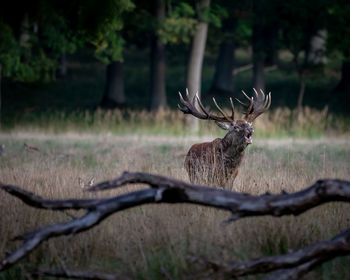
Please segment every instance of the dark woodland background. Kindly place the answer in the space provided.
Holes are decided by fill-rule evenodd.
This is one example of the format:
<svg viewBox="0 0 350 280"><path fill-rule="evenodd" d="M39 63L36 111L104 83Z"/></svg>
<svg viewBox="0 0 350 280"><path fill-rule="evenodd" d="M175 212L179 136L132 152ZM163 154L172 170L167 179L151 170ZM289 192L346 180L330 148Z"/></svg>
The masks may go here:
<svg viewBox="0 0 350 280"><path fill-rule="evenodd" d="M170 0L140 1L124 0L92 1L31 1L24 3L15 0L2 4L0 12L0 42L1 118L2 128L11 128L15 123L62 114L84 111L94 112L97 108L108 109L144 109L152 111L164 108L176 109L178 98L177 92L189 88L191 94L199 91L205 104L210 104L209 96L216 96L222 102L227 102L226 96L240 97L240 91L252 92L252 87L272 92L273 99L272 108L283 107L299 110L304 106L320 109L327 107L330 113L349 115L350 84L350 3L344 0L242 1L178 1Z"/></svg>

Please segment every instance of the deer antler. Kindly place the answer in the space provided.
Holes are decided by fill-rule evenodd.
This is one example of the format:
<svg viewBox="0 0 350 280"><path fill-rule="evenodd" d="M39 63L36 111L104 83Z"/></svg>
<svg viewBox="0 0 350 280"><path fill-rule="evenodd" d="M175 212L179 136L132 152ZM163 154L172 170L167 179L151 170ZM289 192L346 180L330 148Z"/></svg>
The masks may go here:
<svg viewBox="0 0 350 280"><path fill-rule="evenodd" d="M237 99L236 100L245 107L247 108L244 118L246 120L249 122L253 122L257 117L268 110L271 104L271 92L267 95L265 96L264 92L260 89L260 94L254 87L255 98L253 97L249 97L242 89L242 92L247 99L249 100L249 104L247 104Z"/></svg>
<svg viewBox="0 0 350 280"><path fill-rule="evenodd" d="M202 119L213 120L221 122L226 122L233 123L234 121L234 107L233 103L232 98L230 98L230 102L232 110L231 116L230 117L220 108L215 99L213 97L213 101L216 107L223 116L224 117L221 117L211 114L208 113L201 101L199 97L197 92L191 102L189 94L188 89L186 89L186 100L185 100L180 92L179 93L180 100L181 104L186 108L184 108L179 105L178 104L178 108L185 114L190 114L196 117L197 118ZM196 100L201 110L201 111L198 110L196 106Z"/></svg>

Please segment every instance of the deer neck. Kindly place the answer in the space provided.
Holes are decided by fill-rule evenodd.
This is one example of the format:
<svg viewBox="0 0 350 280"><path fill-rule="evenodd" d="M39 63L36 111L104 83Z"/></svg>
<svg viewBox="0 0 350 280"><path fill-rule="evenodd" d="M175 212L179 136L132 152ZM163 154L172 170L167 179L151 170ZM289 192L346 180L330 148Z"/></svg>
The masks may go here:
<svg viewBox="0 0 350 280"><path fill-rule="evenodd" d="M243 144L228 140L226 137L224 137L221 142L221 148L225 159L230 160L228 159L238 158L236 159L244 157L245 149L248 146L245 144Z"/></svg>

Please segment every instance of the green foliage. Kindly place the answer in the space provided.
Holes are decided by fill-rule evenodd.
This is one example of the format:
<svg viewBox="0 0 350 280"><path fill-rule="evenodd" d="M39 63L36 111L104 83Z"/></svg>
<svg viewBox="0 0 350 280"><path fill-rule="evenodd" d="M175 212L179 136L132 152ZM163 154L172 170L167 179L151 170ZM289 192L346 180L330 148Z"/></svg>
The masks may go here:
<svg viewBox="0 0 350 280"><path fill-rule="evenodd" d="M105 63L109 63L112 61L122 61L122 51L124 43L125 42L120 32L124 25L124 19L123 17L126 12L129 12L135 8L135 6L132 1L128 0L124 0L122 1L110 1L109 5L105 5L105 10L102 11L102 15L101 20L98 24L98 26L95 31L91 34L83 33L86 38L87 42L92 44L95 48L95 57L101 61Z"/></svg>
<svg viewBox="0 0 350 280"><path fill-rule="evenodd" d="M57 17L56 19L48 23L41 24L41 29L42 43L50 49L50 53L52 57L57 59L62 53L69 53L71 54L75 52L80 42L79 42L77 38L69 28L65 20L65 19ZM51 15L51 17L55 17L55 15Z"/></svg>
<svg viewBox="0 0 350 280"><path fill-rule="evenodd" d="M222 20L228 17L228 12L226 8L220 5L214 4L213 4L208 8L204 8L206 9L199 10L199 14L198 16L201 21L203 21L207 22L213 26L219 29L222 25Z"/></svg>
<svg viewBox="0 0 350 280"><path fill-rule="evenodd" d="M252 23L250 18L242 18L237 21L237 24L234 36L236 38L235 39L240 46L249 46L250 42L250 38L252 37Z"/></svg>
<svg viewBox="0 0 350 280"><path fill-rule="evenodd" d="M10 77L16 72L19 67L20 63L20 50L13 33L10 27L1 21L0 22L0 62L2 66L2 75L5 77Z"/></svg>
<svg viewBox="0 0 350 280"><path fill-rule="evenodd" d="M328 32L328 50L332 51L337 50L341 51L343 53L344 59L350 61L350 28L349 30L350 20L349 16L350 10L350 5L349 1L338 0L336 1L332 1L331 4L327 10L328 16L327 28Z"/></svg>
<svg viewBox="0 0 350 280"><path fill-rule="evenodd" d="M124 40L121 36L122 35L118 34L116 30L111 28L112 29L106 30L104 34L99 36L100 39L93 40L90 42L94 45L95 49L95 57L99 60L107 64L111 62L112 61L122 61L122 54L123 46L125 41Z"/></svg>
<svg viewBox="0 0 350 280"><path fill-rule="evenodd" d="M198 21L195 17L195 12L192 6L184 2L180 2L163 22L159 23L157 33L163 43L176 44L183 43L187 44L190 42L195 30Z"/></svg>
<svg viewBox="0 0 350 280"><path fill-rule="evenodd" d="M18 24L5 17L7 12L14 11L12 6L1 12L1 16L8 22L0 22L0 62L3 67L4 76L14 81L30 83L37 82L48 82L54 80L59 56L64 53L73 53L80 47L91 44L94 46L95 56L104 63L121 60L124 41L119 31L123 28L123 17L124 13L133 9L135 5L129 0L109 0L97 5L95 1L73 2L68 4L52 1L34 3L32 7L24 6L24 12L19 16L20 32L24 32L28 36L27 40L20 42L14 34L14 30L18 31Z"/></svg>
<svg viewBox="0 0 350 280"><path fill-rule="evenodd" d="M46 82L53 80L55 76L56 62L49 58L38 43L35 34L31 36L29 41L22 45L15 39L11 27L0 21L0 32L3 36L0 36L0 62L3 67L3 75L15 81L28 83L41 81Z"/></svg>
<svg viewBox="0 0 350 280"><path fill-rule="evenodd" d="M20 63L16 73L12 76L12 80L21 82L30 83L41 81L42 82L49 82L55 79L55 72L57 64L55 61L47 57L47 56L41 48L36 56L30 55L31 57L27 63Z"/></svg>
<svg viewBox="0 0 350 280"><path fill-rule="evenodd" d="M226 9L222 6L214 4L210 7L198 9L197 14L193 6L186 2L180 1L169 14L169 16L162 22L158 23L157 33L160 37L161 41L166 44L178 44L183 43L188 44L191 40L196 28L197 24L201 21L207 22L216 28L220 28L222 23L223 19L228 17L228 13Z"/></svg>

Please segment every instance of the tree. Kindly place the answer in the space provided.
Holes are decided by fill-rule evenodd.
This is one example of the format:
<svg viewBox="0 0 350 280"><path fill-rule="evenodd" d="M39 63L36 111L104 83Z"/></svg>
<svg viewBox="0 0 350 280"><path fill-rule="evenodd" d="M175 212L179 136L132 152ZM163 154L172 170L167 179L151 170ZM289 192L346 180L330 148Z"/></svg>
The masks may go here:
<svg viewBox="0 0 350 280"><path fill-rule="evenodd" d="M0 128L1 126L2 102L2 93L1 89L2 81L2 77L9 77L14 76L17 69L19 65L19 46L16 41L12 31L10 27L4 23L0 21L0 35L1 33L0 40Z"/></svg>
<svg viewBox="0 0 350 280"><path fill-rule="evenodd" d="M350 12L350 2L342 0L338 0L336 1L332 1L330 6L328 10L328 16L327 29L329 34L328 39L327 45L329 52L339 52L342 60L341 73L341 77L338 83L333 92L332 106L337 106L340 110L348 111L347 104L349 104L350 96L350 31L348 27L350 24L349 14Z"/></svg>
<svg viewBox="0 0 350 280"><path fill-rule="evenodd" d="M265 74L264 70L265 64L271 65L278 63L278 33L279 29L278 20L278 1L272 0L273 1L255 0L253 2L253 23L252 32L253 30L252 38L253 60L253 88L265 90Z"/></svg>
<svg viewBox="0 0 350 280"><path fill-rule="evenodd" d="M208 23L205 19L205 13L207 13L210 6L210 0L202 0L197 3L197 11L199 19L193 39L189 58L189 62L187 67L186 86L190 93L191 99L197 92L199 97L201 94L201 80L202 66L203 62L207 36L208 27ZM199 131L199 123L197 119L188 119L187 125L190 130L195 131Z"/></svg>
<svg viewBox="0 0 350 280"><path fill-rule="evenodd" d="M123 106L125 104L126 100L124 92L123 75L123 57L122 52L125 41L122 36L121 32L124 25L124 15L134 9L134 4L129 0L123 1L112 0L108 1L103 1L104 5L99 5L98 13L95 12L96 6L94 1L89 2L90 5L83 5L85 13L83 19L83 23L80 27L84 35L86 42L93 45L95 49L95 55L97 59L107 64L106 73L106 83L103 97L101 103L101 107L111 108ZM93 14L95 21L95 25L91 25L88 20L88 17Z"/></svg>
<svg viewBox="0 0 350 280"><path fill-rule="evenodd" d="M264 90L265 88L265 84L264 65L266 57L265 46L264 30L265 26L265 8L266 2L261 0L254 0L253 3L253 14L254 12L253 29L252 43L253 51L253 82L254 88Z"/></svg>
<svg viewBox="0 0 350 280"><path fill-rule="evenodd" d="M251 37L250 26L250 22L246 20L250 14L250 1L240 1L239 3L233 2L221 1L219 6L222 12L217 12L218 20L223 19L220 26L213 25L220 28L211 28L211 35L208 42L209 46L219 44L219 53L217 57L214 77L210 91L211 95L232 96L234 85L234 78L233 71L235 67L235 51L236 47L246 45L247 39Z"/></svg>
<svg viewBox="0 0 350 280"><path fill-rule="evenodd" d="M103 98L101 102L101 106L105 108L110 108L121 107L125 105L126 101L124 90L123 67L123 62L119 61L112 61L107 65L106 74L106 83Z"/></svg>
<svg viewBox="0 0 350 280"><path fill-rule="evenodd" d="M279 2L278 8L279 12L279 20L281 24L282 36L282 40L285 47L290 50L293 56L293 62L297 71L299 79L299 84L300 86L297 101L297 110L300 115L302 107L305 91L305 82L307 71L310 67L310 64L308 60L311 38L321 29L326 25L328 0L316 1L306 1L298 0L293 2Z"/></svg>
<svg viewBox="0 0 350 280"><path fill-rule="evenodd" d="M61 34L66 34L57 39L55 36L60 33L60 28L66 23L62 19L57 22L57 14L55 13L51 2L36 2L24 4L12 1L3 5L0 11L0 67L1 71L0 78L0 86L2 78L6 78L12 81L25 83L48 82L55 79L56 62L59 52L57 49L65 49L68 51L67 44L68 46L68 33L66 28ZM0 103L0 116L1 114L1 101ZM1 99L1 87L0 89L0 101ZM57 40L52 44L54 38Z"/></svg>
<svg viewBox="0 0 350 280"><path fill-rule="evenodd" d="M160 108L164 108L167 106L166 93L166 86L165 73L166 69L165 56L165 46L162 41L156 29L152 37L151 42L151 92L151 110L157 110ZM156 0L153 7L154 11L154 15L158 26L164 21L165 17L165 0Z"/></svg>
<svg viewBox="0 0 350 280"><path fill-rule="evenodd" d="M236 23L236 19L230 18L225 20L223 24L223 30L228 33L225 39L221 43L219 49L219 54L216 63L215 72L212 86L210 92L214 95L218 94L224 96L232 94L233 88L233 75L234 63L235 41L233 35L235 29Z"/></svg>
<svg viewBox="0 0 350 280"><path fill-rule="evenodd" d="M310 50L308 54L308 62L313 65L321 65L326 63L326 55L325 57L326 51L327 31L326 29L322 29L317 31L315 35L311 38L310 43Z"/></svg>

